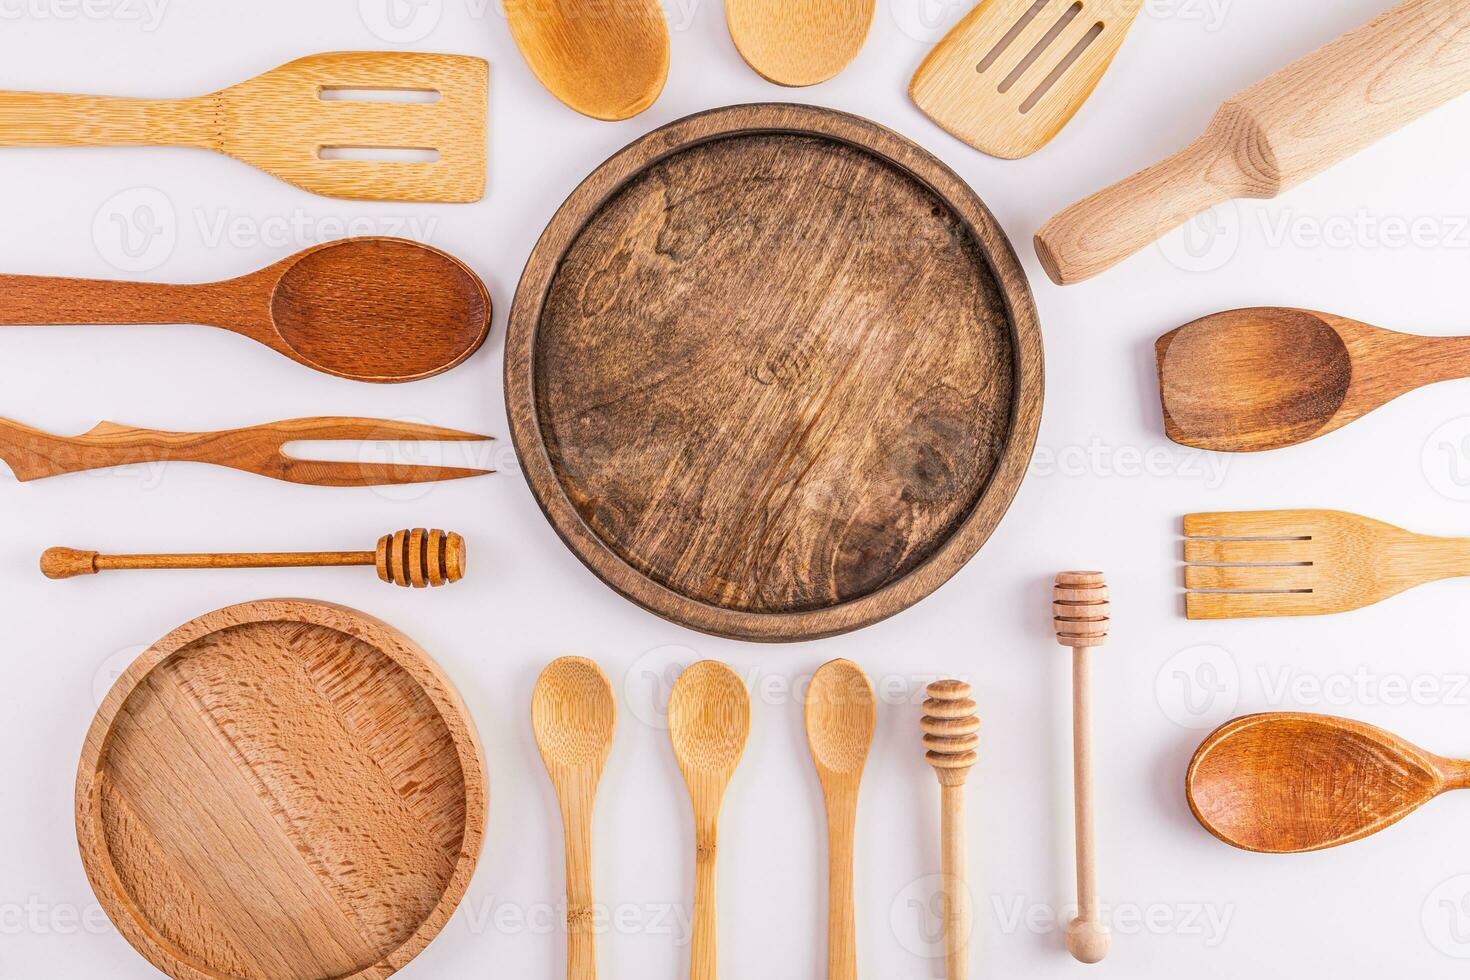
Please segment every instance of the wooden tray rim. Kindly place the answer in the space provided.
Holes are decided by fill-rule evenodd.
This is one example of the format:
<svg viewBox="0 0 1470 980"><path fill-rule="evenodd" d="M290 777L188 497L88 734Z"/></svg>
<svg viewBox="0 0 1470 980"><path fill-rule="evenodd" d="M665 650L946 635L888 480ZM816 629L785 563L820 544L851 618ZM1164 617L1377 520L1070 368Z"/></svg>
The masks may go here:
<svg viewBox="0 0 1470 980"><path fill-rule="evenodd" d="M1045 384L1043 343L1034 298L1015 249L989 208L958 174L922 146L882 124L839 110L796 103L753 103L706 110L665 125L632 142L595 169L559 207L529 257L513 301L506 338L504 385L512 440L535 499L559 537L594 574L626 599L673 623L726 638L768 643L797 642L831 637L869 626L903 611L935 592L976 556L1005 515L1023 483L1038 438ZM708 142L759 133L819 136L860 149L909 176L944 202L972 233L1006 303L1015 349L1011 427L1001 457L973 509L952 535L909 574L864 597L821 609L787 613L743 612L705 603L666 587L631 566L584 522L568 499L547 453L536 408L535 345L541 313L558 269L585 227L617 193L649 168L674 155Z"/></svg>
<svg viewBox="0 0 1470 980"><path fill-rule="evenodd" d="M305 599L265 599L233 605L190 620L145 650L110 689L88 730L78 770L75 800L77 838L84 868L99 903L122 936L153 965L176 980L222 980L219 974L201 971L152 930L118 886L100 819L98 767L117 713L146 676L179 651L213 633L239 626L276 622L296 622L328 628L372 645L412 677L435 705L453 738L465 781L466 801L465 834L455 869L439 902L410 937L378 962L358 972L331 980L367 980L395 974L421 953L445 928L467 891L482 852L488 816L488 785L483 748L470 711L441 667L401 631L374 617L341 604Z"/></svg>

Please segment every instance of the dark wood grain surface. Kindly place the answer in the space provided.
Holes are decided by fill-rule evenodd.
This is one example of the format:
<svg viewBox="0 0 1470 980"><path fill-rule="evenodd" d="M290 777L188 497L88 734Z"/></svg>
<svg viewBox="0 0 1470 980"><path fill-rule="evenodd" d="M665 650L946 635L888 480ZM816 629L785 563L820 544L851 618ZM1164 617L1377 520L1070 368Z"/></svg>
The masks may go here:
<svg viewBox="0 0 1470 980"><path fill-rule="evenodd" d="M1040 341L1031 296L1013 254L985 207L955 175L909 141L856 117L800 106L744 106L692 117L637 142L594 174L559 213L532 257L516 301L507 358L507 391L517 444L536 494L563 538L608 583L655 612L700 629L754 640L803 639L866 625L924 598L968 560L988 536L1019 486L1039 422L1042 380Z"/></svg>

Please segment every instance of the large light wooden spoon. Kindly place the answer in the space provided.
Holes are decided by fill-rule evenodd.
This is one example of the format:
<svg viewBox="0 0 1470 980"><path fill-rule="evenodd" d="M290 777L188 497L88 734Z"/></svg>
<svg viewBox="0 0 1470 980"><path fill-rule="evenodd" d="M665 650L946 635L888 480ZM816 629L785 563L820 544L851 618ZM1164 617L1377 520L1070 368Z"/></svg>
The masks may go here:
<svg viewBox="0 0 1470 980"><path fill-rule="evenodd" d="M823 789L828 819L829 877L829 919L828 980L856 980L856 925L854 903L854 858L857 809L860 787L876 724L876 710L873 686L861 669L850 661L838 660L821 667L814 676L806 700L806 725L809 744Z"/></svg>
<svg viewBox="0 0 1470 980"><path fill-rule="evenodd" d="M611 749L616 723L616 704L611 685L597 664L587 659L572 657L556 660L545 669L536 685L532 707L532 721L536 740L559 800L565 830L568 951L567 980L593 980L596 976L595 896L592 877L592 820L598 786Z"/></svg>
<svg viewBox="0 0 1470 980"><path fill-rule="evenodd" d="M642 112L656 102L666 83L670 60L670 34L665 16L655 0L508 0L504 4L511 31L526 61L543 85L564 104L590 117L611 121L624 120Z"/></svg>
<svg viewBox="0 0 1470 980"><path fill-rule="evenodd" d="M415 241L365 236L319 245L253 274L224 282L196 285L178 285L0 275L0 325L192 323L217 327L246 336L314 370L354 380L381 383L409 382L440 374L467 360L484 343L491 325L491 302L483 283L472 270L448 254Z"/></svg>
<svg viewBox="0 0 1470 980"><path fill-rule="evenodd" d="M843 71L862 50L874 20L877 0L726 0L726 13L731 36L743 59L761 76L774 83L790 87L804 87L826 81Z"/></svg>
<svg viewBox="0 0 1470 980"><path fill-rule="evenodd" d="M1205 740L1188 769L1187 795L1196 817L1214 836L1235 847L1265 853L1296 853L1322 850L1357 841L1387 828L1431 800L1450 790L1470 789L1470 763L1436 757L1386 731L1359 722L1310 714L1283 713L1247 716L1228 723Z"/></svg>
<svg viewBox="0 0 1470 980"><path fill-rule="evenodd" d="M1156 347L1166 432L1173 441L1196 448L1234 452L1270 450L1295 445L1328 434L1412 390L1428 384L1470 376L1470 338L1421 337L1393 332L1327 313L1285 308L1252 308L1216 314L1188 324L1161 338Z"/></svg>
<svg viewBox="0 0 1470 980"><path fill-rule="evenodd" d="M742 756L749 735L751 716L749 695L741 679L726 666L706 660L685 670L672 689L668 712L672 744L692 800L696 832L696 890L690 980L717 980L717 859L720 815L724 794Z"/></svg>

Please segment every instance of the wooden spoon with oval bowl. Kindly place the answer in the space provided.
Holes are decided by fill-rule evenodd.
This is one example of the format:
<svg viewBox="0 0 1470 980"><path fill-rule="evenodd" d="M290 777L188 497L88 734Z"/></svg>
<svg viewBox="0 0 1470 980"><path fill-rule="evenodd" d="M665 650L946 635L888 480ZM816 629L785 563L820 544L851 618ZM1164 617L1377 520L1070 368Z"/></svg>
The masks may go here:
<svg viewBox="0 0 1470 980"><path fill-rule="evenodd" d="M537 744L559 798L565 832L568 951L568 980L593 980L596 976L595 900L592 879L592 820L598 785L610 753L616 725L616 703L610 683L598 665L584 658L568 657L553 661L540 676L533 695L532 722Z"/></svg>
<svg viewBox="0 0 1470 980"><path fill-rule="evenodd" d="M717 859L720 815L724 794L743 754L750 730L751 704L744 683L729 667L707 660L685 670L673 687L668 710L671 741L693 803L696 833L696 890L690 980L714 980L717 976Z"/></svg>
<svg viewBox="0 0 1470 980"><path fill-rule="evenodd" d="M670 60L670 35L664 12L656 0L508 0L504 5L512 34L526 61L543 85L564 104L590 117L610 121L624 120L643 112L657 100L666 83Z"/></svg>
<svg viewBox="0 0 1470 980"><path fill-rule="evenodd" d="M1189 767L1186 793L1195 816L1214 836L1238 848L1265 853L1298 853L1327 849L1360 840L1385 829L1444 792L1470 788L1470 763L1436 757L1384 730L1358 722L1313 714L1284 713L1247 716L1230 722L1205 739Z"/></svg>
<svg viewBox="0 0 1470 980"><path fill-rule="evenodd" d="M1158 340L1157 356L1166 430L1172 440L1191 447L1228 452L1264 451L1295 445L1328 434L1412 390L1428 384L1470 376L1470 338L1423 337L1393 332L1327 313L1285 308L1254 308L1216 314L1183 326Z"/></svg>
<svg viewBox="0 0 1470 980"><path fill-rule="evenodd" d="M761 76L774 83L790 87L804 87L827 81L845 69L862 50L874 21L877 0L726 0L726 13L731 36L743 59Z"/></svg>
<svg viewBox="0 0 1470 980"><path fill-rule="evenodd" d="M828 819L829 877L829 917L828 980L856 980L856 925L854 905L854 864L857 806L862 777L876 725L875 697L871 682L855 663L839 659L818 669L808 690L805 712L808 741L823 789Z"/></svg>
<svg viewBox="0 0 1470 980"><path fill-rule="evenodd" d="M470 358L486 340L491 324L492 303L480 278L459 260L427 245L395 238L362 237L321 244L252 274L224 282L196 285L172 285L22 276L0 276L0 325L193 323L223 328L257 341L312 369L353 380L378 383L410 382L440 374Z"/></svg>

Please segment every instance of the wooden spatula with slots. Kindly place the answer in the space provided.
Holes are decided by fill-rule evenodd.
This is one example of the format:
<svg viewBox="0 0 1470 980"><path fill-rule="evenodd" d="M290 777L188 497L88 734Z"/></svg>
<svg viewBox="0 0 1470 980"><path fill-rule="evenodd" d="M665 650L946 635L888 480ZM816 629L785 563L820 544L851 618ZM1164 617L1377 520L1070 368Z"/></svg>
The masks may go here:
<svg viewBox="0 0 1470 980"><path fill-rule="evenodd" d="M1357 515L1329 510L1193 514L1184 519L1184 546L1187 616L1194 620L1320 615L1351 611L1382 601L1421 584L1470 575L1470 540L1427 537Z"/></svg>
<svg viewBox="0 0 1470 980"><path fill-rule="evenodd" d="M1098 86L1141 9L1143 0L984 0L937 45L914 76L910 91L914 102L939 125L973 147L1007 160L1025 157L1044 147L1065 127Z"/></svg>
<svg viewBox="0 0 1470 980"><path fill-rule="evenodd" d="M479 201L485 194L487 159L488 64L481 58L404 52L348 52L310 56L208 96L168 101L12 92L0 93L0 147L167 145L201 148L227 154L315 194L351 199L461 203ZM423 102L380 101L390 92L420 93ZM402 150L437 154L437 160L396 160Z"/></svg>

